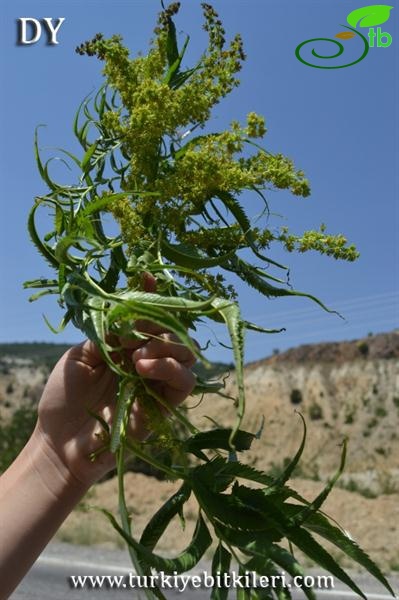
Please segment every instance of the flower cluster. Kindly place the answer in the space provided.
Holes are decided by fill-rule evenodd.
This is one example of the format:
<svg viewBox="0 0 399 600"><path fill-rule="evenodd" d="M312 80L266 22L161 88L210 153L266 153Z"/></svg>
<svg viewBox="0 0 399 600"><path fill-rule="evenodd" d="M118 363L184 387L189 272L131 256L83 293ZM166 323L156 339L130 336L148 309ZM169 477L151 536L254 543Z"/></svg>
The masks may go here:
<svg viewBox="0 0 399 600"><path fill-rule="evenodd" d="M288 233L287 228L281 228L281 233L275 239L281 241L289 252L296 251L303 253L310 250L314 250L322 254L349 261L354 261L360 256L354 245L347 246L347 239L341 234L335 235L325 234L325 225L322 225L319 232L313 230L304 232L302 236L297 236Z"/></svg>
<svg viewBox="0 0 399 600"><path fill-rule="evenodd" d="M234 120L227 130L212 134L191 136L195 128L204 126L213 107L239 83L236 75L245 59L241 37L237 34L228 44L225 31L215 10L208 4L203 4L204 28L208 35L207 47L196 67L182 71L181 66L185 48L178 50L175 26L172 19L179 10L180 4L174 1L160 13L148 54L131 59L119 35L105 40L100 33L77 49L79 53L95 54L105 63L104 72L108 85L118 93L121 103L119 108L109 108L101 114L100 127L104 137L120 140L122 156L128 161L128 168L120 183L127 197L115 199L110 205L110 210L120 226L122 237L131 255L138 245L142 250L150 247L156 237L165 237L196 248L211 256L220 256L233 249L244 248L248 245L242 227L230 220L222 222L217 218L206 227L197 218L206 216L209 204L222 192L237 198L245 190L287 189L297 196L308 197L311 188L302 170L297 170L292 160L281 154L273 154L253 144L251 140L263 139L267 131L264 118L254 112L249 112L245 126ZM343 259L354 260L357 254L353 246L346 247L346 238L313 231L305 232L301 238L282 230L278 237L268 229L252 228L252 241L259 248L269 248L272 241L279 241L290 251L304 252L311 249ZM186 276L193 282L201 283L204 289L226 296L232 295L219 279L199 269L194 276ZM249 141L252 152L245 152Z"/></svg>

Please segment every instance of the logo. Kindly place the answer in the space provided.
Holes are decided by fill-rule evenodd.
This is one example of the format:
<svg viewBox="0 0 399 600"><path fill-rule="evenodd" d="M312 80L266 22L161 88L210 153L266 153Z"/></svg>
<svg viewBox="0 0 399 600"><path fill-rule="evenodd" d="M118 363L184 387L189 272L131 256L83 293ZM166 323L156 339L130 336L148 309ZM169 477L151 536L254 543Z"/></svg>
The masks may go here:
<svg viewBox="0 0 399 600"><path fill-rule="evenodd" d="M314 68L327 69L337 69L352 66L363 60L367 55L370 48L385 48L390 46L392 42L392 37L388 32L382 31L381 25L388 21L392 7L387 5L373 5L359 8L351 12L347 17L347 23L350 25L342 25L346 30L336 34L335 37L346 42L355 38L360 39L361 47L361 53L360 57L346 64L332 65L313 64L303 57L304 53L302 52L305 46L318 42L323 42L334 44L337 50L334 54L328 55L318 54L312 46L311 55L316 58L323 60L329 60L337 58L343 54L345 50L344 44L335 39L327 38L315 38L305 41L298 45L295 51L295 55L299 61L306 65ZM368 32L361 33L358 28L368 28Z"/></svg>

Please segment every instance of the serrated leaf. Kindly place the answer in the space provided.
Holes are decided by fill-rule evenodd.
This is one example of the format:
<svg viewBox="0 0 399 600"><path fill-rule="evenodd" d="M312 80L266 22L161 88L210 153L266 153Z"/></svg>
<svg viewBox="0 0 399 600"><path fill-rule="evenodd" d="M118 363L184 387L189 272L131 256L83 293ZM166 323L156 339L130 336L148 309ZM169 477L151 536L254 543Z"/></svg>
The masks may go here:
<svg viewBox="0 0 399 600"><path fill-rule="evenodd" d="M41 240L38 234L36 229L35 218L36 211L41 203L37 201L32 208L29 214L28 221L28 231L32 241L40 253L50 265L52 267L57 269L59 264L58 260L56 259L54 251L46 244Z"/></svg>
<svg viewBox="0 0 399 600"><path fill-rule="evenodd" d="M173 517L177 515L186 501L188 500L191 494L191 487L185 482L176 493L172 495L152 517L146 526L141 536L140 543L147 548L152 551Z"/></svg>
<svg viewBox="0 0 399 600"><path fill-rule="evenodd" d="M299 411L298 414L302 422L303 428L303 434L302 438L301 443L295 455L285 468L283 472L277 479L275 485L279 487L285 484L291 476L299 461L302 455L305 446L306 440L307 431L306 424L305 420Z"/></svg>
<svg viewBox="0 0 399 600"><path fill-rule="evenodd" d="M161 250L166 259L180 265L194 269L202 269L220 265L227 260L235 255L236 249L234 249L227 253L216 257L210 257L201 252L194 247L183 244L170 244L164 240L161 243Z"/></svg>
<svg viewBox="0 0 399 600"><path fill-rule="evenodd" d="M232 556L229 551L225 548L221 542L219 542L214 554L212 561L212 575L217 583L216 577L221 573L229 573L230 565ZM229 591L228 587L219 586L215 583L215 585L213 586L210 598L212 600L227 600Z"/></svg>
<svg viewBox="0 0 399 600"><path fill-rule="evenodd" d="M230 427L225 429L216 429L198 433L192 436L183 442L183 447L186 451L191 452L195 450L214 449L220 449L229 450L230 448L229 441L231 436L232 430ZM238 430L235 439L235 447L236 451L243 451L249 449L255 437L254 434L242 430Z"/></svg>
<svg viewBox="0 0 399 600"><path fill-rule="evenodd" d="M243 208L232 194L226 191L218 190L215 194L216 197L220 199L228 210L229 210L236 220L241 229L246 241L254 254L263 261L283 269L286 270L287 268L279 263L276 262L260 253L256 245L253 234L251 223Z"/></svg>
<svg viewBox="0 0 399 600"><path fill-rule="evenodd" d="M273 582L272 587L273 591L271 592L269 588L257 588L254 596L250 595L249 598L252 600L252 597L257 598L260 600L264 600L275 597L272 595L275 594L278 600L291 600L292 597L289 588L284 586L284 581L281 577L281 572L278 571L272 561L265 557L253 556L244 566L243 571L250 572L254 571L260 575L267 577L269 582Z"/></svg>
<svg viewBox="0 0 399 600"><path fill-rule="evenodd" d="M38 288L53 287L57 287L59 282L55 279L40 278L38 279L26 281L23 283L23 287L26 288Z"/></svg>
<svg viewBox="0 0 399 600"><path fill-rule="evenodd" d="M126 435L126 424L129 418L134 397L135 389L134 382L128 380L124 378L120 378L118 386L117 400L111 428L110 442L109 446L112 453L117 452Z"/></svg>
<svg viewBox="0 0 399 600"><path fill-rule="evenodd" d="M383 24L389 19L391 10L394 6L384 5L371 5L356 9L347 15L347 22L353 27L372 27Z"/></svg>
<svg viewBox="0 0 399 600"><path fill-rule="evenodd" d="M57 234L57 235L61 235L64 232L65 228L64 213L60 206L58 204L55 209L55 230Z"/></svg>
<svg viewBox="0 0 399 600"><path fill-rule="evenodd" d="M321 536L338 547L344 553L374 577L394 596L394 593L389 583L379 568L363 550L346 534L340 529L332 524L325 515L319 512L311 514L303 525L307 529ZM294 518L300 513L301 508L294 504L286 503L286 511Z"/></svg>
<svg viewBox="0 0 399 600"><path fill-rule="evenodd" d="M179 574L194 568L209 547L212 541L209 531L202 516L199 517L196 526L192 539L185 551L175 558L165 558L151 552L149 549L142 545L124 531L110 512L104 509L101 508L97 509L106 516L116 530L135 551L140 559L158 571L162 571L166 573Z"/></svg>
<svg viewBox="0 0 399 600"><path fill-rule="evenodd" d="M268 517L266 517L249 504L245 504L238 498L231 494L213 492L197 473L199 472L195 469L190 479L191 485L201 507L212 522L217 521L229 528L234 530L233 538L236 537L237 531L252 532L257 532L257 534L268 537L272 541L280 541L282 537L281 533L275 527Z"/></svg>
<svg viewBox="0 0 399 600"><path fill-rule="evenodd" d="M339 565L330 553L329 553L312 537L310 533L303 529L296 528L290 532L290 541L298 547L309 558L353 590L357 594L365 600L368 600L365 595L351 578Z"/></svg>
<svg viewBox="0 0 399 600"><path fill-rule="evenodd" d="M107 315L108 329L111 330L113 324L122 320L131 322L132 320L143 319L151 321L156 324L161 326L165 331L169 331L175 333L182 343L188 347L198 359L208 365L208 362L199 350L197 346L189 336L185 327L180 320L175 317L169 312L158 306L143 303L138 301L125 299L122 303L115 304L109 308Z"/></svg>
<svg viewBox="0 0 399 600"><path fill-rule="evenodd" d="M269 558L276 564L293 577L298 576L304 576L305 574L304 570L293 555L282 547L276 544L272 544L264 545L263 554L262 551L262 540L255 540L253 544L249 547L244 549L261 557L267 556ZM300 588L309 600L316 600L316 596L311 588L304 586Z"/></svg>
<svg viewBox="0 0 399 600"><path fill-rule="evenodd" d="M341 462L339 467L336 473L329 481L320 494L307 506L299 512L295 520L296 524L301 524L305 523L310 514L315 513L322 505L338 479L342 473L344 469L346 457L347 442L348 441L344 440L343 445L341 456Z"/></svg>
<svg viewBox="0 0 399 600"><path fill-rule="evenodd" d="M299 296L308 298L314 301L326 311L333 314L340 316L338 312L330 309L316 297L314 295L289 289L273 286L265 280L265 274L261 275L259 274L259 270L238 257L234 257L222 266L224 268L235 273L244 281L249 285L267 297Z"/></svg>

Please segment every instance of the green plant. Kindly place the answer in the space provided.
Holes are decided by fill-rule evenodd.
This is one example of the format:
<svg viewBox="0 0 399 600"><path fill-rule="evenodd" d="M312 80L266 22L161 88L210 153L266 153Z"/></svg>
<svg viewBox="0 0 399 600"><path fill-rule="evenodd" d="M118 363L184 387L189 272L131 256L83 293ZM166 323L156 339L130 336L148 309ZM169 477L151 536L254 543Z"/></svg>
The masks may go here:
<svg viewBox="0 0 399 600"><path fill-rule="evenodd" d="M375 450L375 452L383 456L387 456L389 453L389 451L384 447L376 447Z"/></svg>
<svg viewBox="0 0 399 600"><path fill-rule="evenodd" d="M19 454L31 435L35 425L37 416L37 410L28 404L24 404L15 410L10 420L6 422L0 422L0 473L6 470Z"/></svg>
<svg viewBox="0 0 399 600"><path fill-rule="evenodd" d="M367 342L358 342L357 346L358 348L358 350L362 356L367 357L369 353L369 346Z"/></svg>
<svg viewBox="0 0 399 600"><path fill-rule="evenodd" d="M183 71L182 63L189 38L179 50L173 18L180 6L175 2L161 12L148 55L132 59L118 35L106 40L100 33L77 49L79 54L95 55L104 62L105 83L92 100L84 100L75 116L74 132L83 149L81 158L64 150L64 154L81 172L76 186L56 183L50 175L51 160L43 161L35 136L35 153L39 171L50 191L36 200L27 222L33 243L55 271L55 277L36 279L24 285L40 289L31 299L48 294L55 294L66 312L58 331L70 321L97 344L110 368L120 376L116 415L110 429L103 424L108 438L105 446L115 453L119 486L120 523L111 513L101 509L127 544L138 574L149 573L151 568L177 573L193 568L211 545L211 528L218 543L212 566L213 571L228 571L232 559L238 562L241 571L254 570L268 576L281 567L293 574L303 572L294 555L278 545L285 538L365 598L349 576L313 536L312 532L330 540L391 589L383 575L370 558L319 510L343 468L346 448L344 443L340 468L319 496L310 503L286 485L301 456L306 438L306 427L299 450L280 475L274 478L237 460L238 453L248 450L257 435L240 429L245 407L243 365L245 329L275 333L242 319L235 289L224 277L232 273L266 297L306 296L328 310L315 296L290 289L287 280L272 274L271 267L285 274L288 268L268 256L271 245L280 242L287 251L314 251L352 261L358 254L342 235L328 235L323 225L298 237L285 228L254 227L238 196L245 191L252 191L261 199L266 217L271 217L264 190L289 189L294 195L306 197L310 192L308 181L288 157L268 152L256 142L267 133L263 117L249 112L245 127L233 120L229 130L193 136L193 131L207 123L212 108L238 84L236 76L244 59L241 37L237 35L227 46L223 27L212 7L204 3L205 28L209 37L208 47L197 65ZM198 431L181 409L169 409L185 435L176 436L172 418L161 418L158 406L165 403L131 367L114 361L109 336L144 337L134 326L136 319L147 319L176 334L206 366L207 361L186 332L203 319L226 324L231 340L238 391L236 400L237 418L232 427ZM125 456L130 452L181 483L180 489L167 500L149 522L139 541L134 536L124 494ZM175 558L164 558L153 551L170 521L178 516L192 493L198 502L197 528L187 550ZM128 436L127 423L133 402L143 404L155 435L144 446ZM35 226L37 210L53 211L53 224L50 231L42 237ZM194 393L223 392L223 383L198 380ZM153 273L157 279L157 293L144 293L141 288L143 273ZM152 445L168 450L168 462L157 460L148 448ZM104 231L104 220L113 218L118 232L112 235ZM246 479L263 486L257 490L238 482ZM146 590L148 597L164 598L160 590ZM277 598L290 598L289 590L276 589ZM195 455L199 464L190 467L186 455ZM213 598L225 598L225 591L214 588ZM307 598L314 598L313 591L306 589Z"/></svg>
<svg viewBox="0 0 399 600"><path fill-rule="evenodd" d="M380 406L378 407L376 407L375 412L376 413L374 413L376 417L384 417L388 415L387 411L384 407Z"/></svg>
<svg viewBox="0 0 399 600"><path fill-rule="evenodd" d="M295 405L301 403L303 399L303 396L301 390L294 388L293 390L292 388L290 395L290 399L291 403Z"/></svg>

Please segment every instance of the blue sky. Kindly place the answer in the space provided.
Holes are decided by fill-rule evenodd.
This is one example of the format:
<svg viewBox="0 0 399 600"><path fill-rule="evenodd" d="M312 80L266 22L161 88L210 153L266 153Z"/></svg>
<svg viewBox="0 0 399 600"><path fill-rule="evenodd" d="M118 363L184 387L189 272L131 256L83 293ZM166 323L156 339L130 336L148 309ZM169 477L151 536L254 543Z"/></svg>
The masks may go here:
<svg viewBox="0 0 399 600"><path fill-rule="evenodd" d="M239 285L240 299L244 315L266 327L286 327L288 331L275 335L248 334L245 360L254 360L270 354L274 348L282 349L303 343L357 338L397 327L399 314L398 187L398 89L398 19L395 7L388 22L380 26L394 37L390 48L371 48L366 59L352 67L332 70L314 69L299 63L294 54L297 45L308 38L333 37L345 26L347 13L366 4L359 1L247 0L219 0L212 3L222 18L228 37L240 31L248 58L240 75L241 85L216 108L211 125L213 130L225 128L233 118L244 121L247 113L253 110L265 116L268 129L264 147L290 156L306 173L312 185L312 195L307 200L281 192L268 192L268 198L273 214L272 226L286 225L297 234L325 223L330 233L344 233L362 254L357 263L346 263L314 254L295 255L276 248L271 255L291 266L291 282L297 290L311 292L347 317L344 322L303 298L265 299ZM33 133L37 124L47 124L40 132L40 146L78 150L72 134L72 120L80 100L101 84L101 64L95 59L76 55L73 48L99 31L107 35L120 32L133 55L146 50L160 5L159 0L3 1L1 9L1 131L2 215L0 228L0 341L79 341L82 335L71 327L57 337L48 330L42 318L43 311L54 324L61 317L54 298L30 304L22 281L49 273L25 232L28 212L35 196L47 192L37 172L33 154ZM23 47L16 45L17 17L66 17L58 35L59 46L46 45L44 37L37 44ZM201 27L201 9L198 0L184 0L176 24L182 40L187 32L191 35L187 64L195 62L207 42ZM211 359L230 360L229 351L212 345L207 354ZM347 59L360 54L358 38L344 42ZM201 342L216 335L227 341L221 331L202 328L197 334ZM260 208L254 195L243 195L242 201L254 215ZM58 177L70 177L60 165L54 170ZM328 53L328 45L319 41L318 51Z"/></svg>

